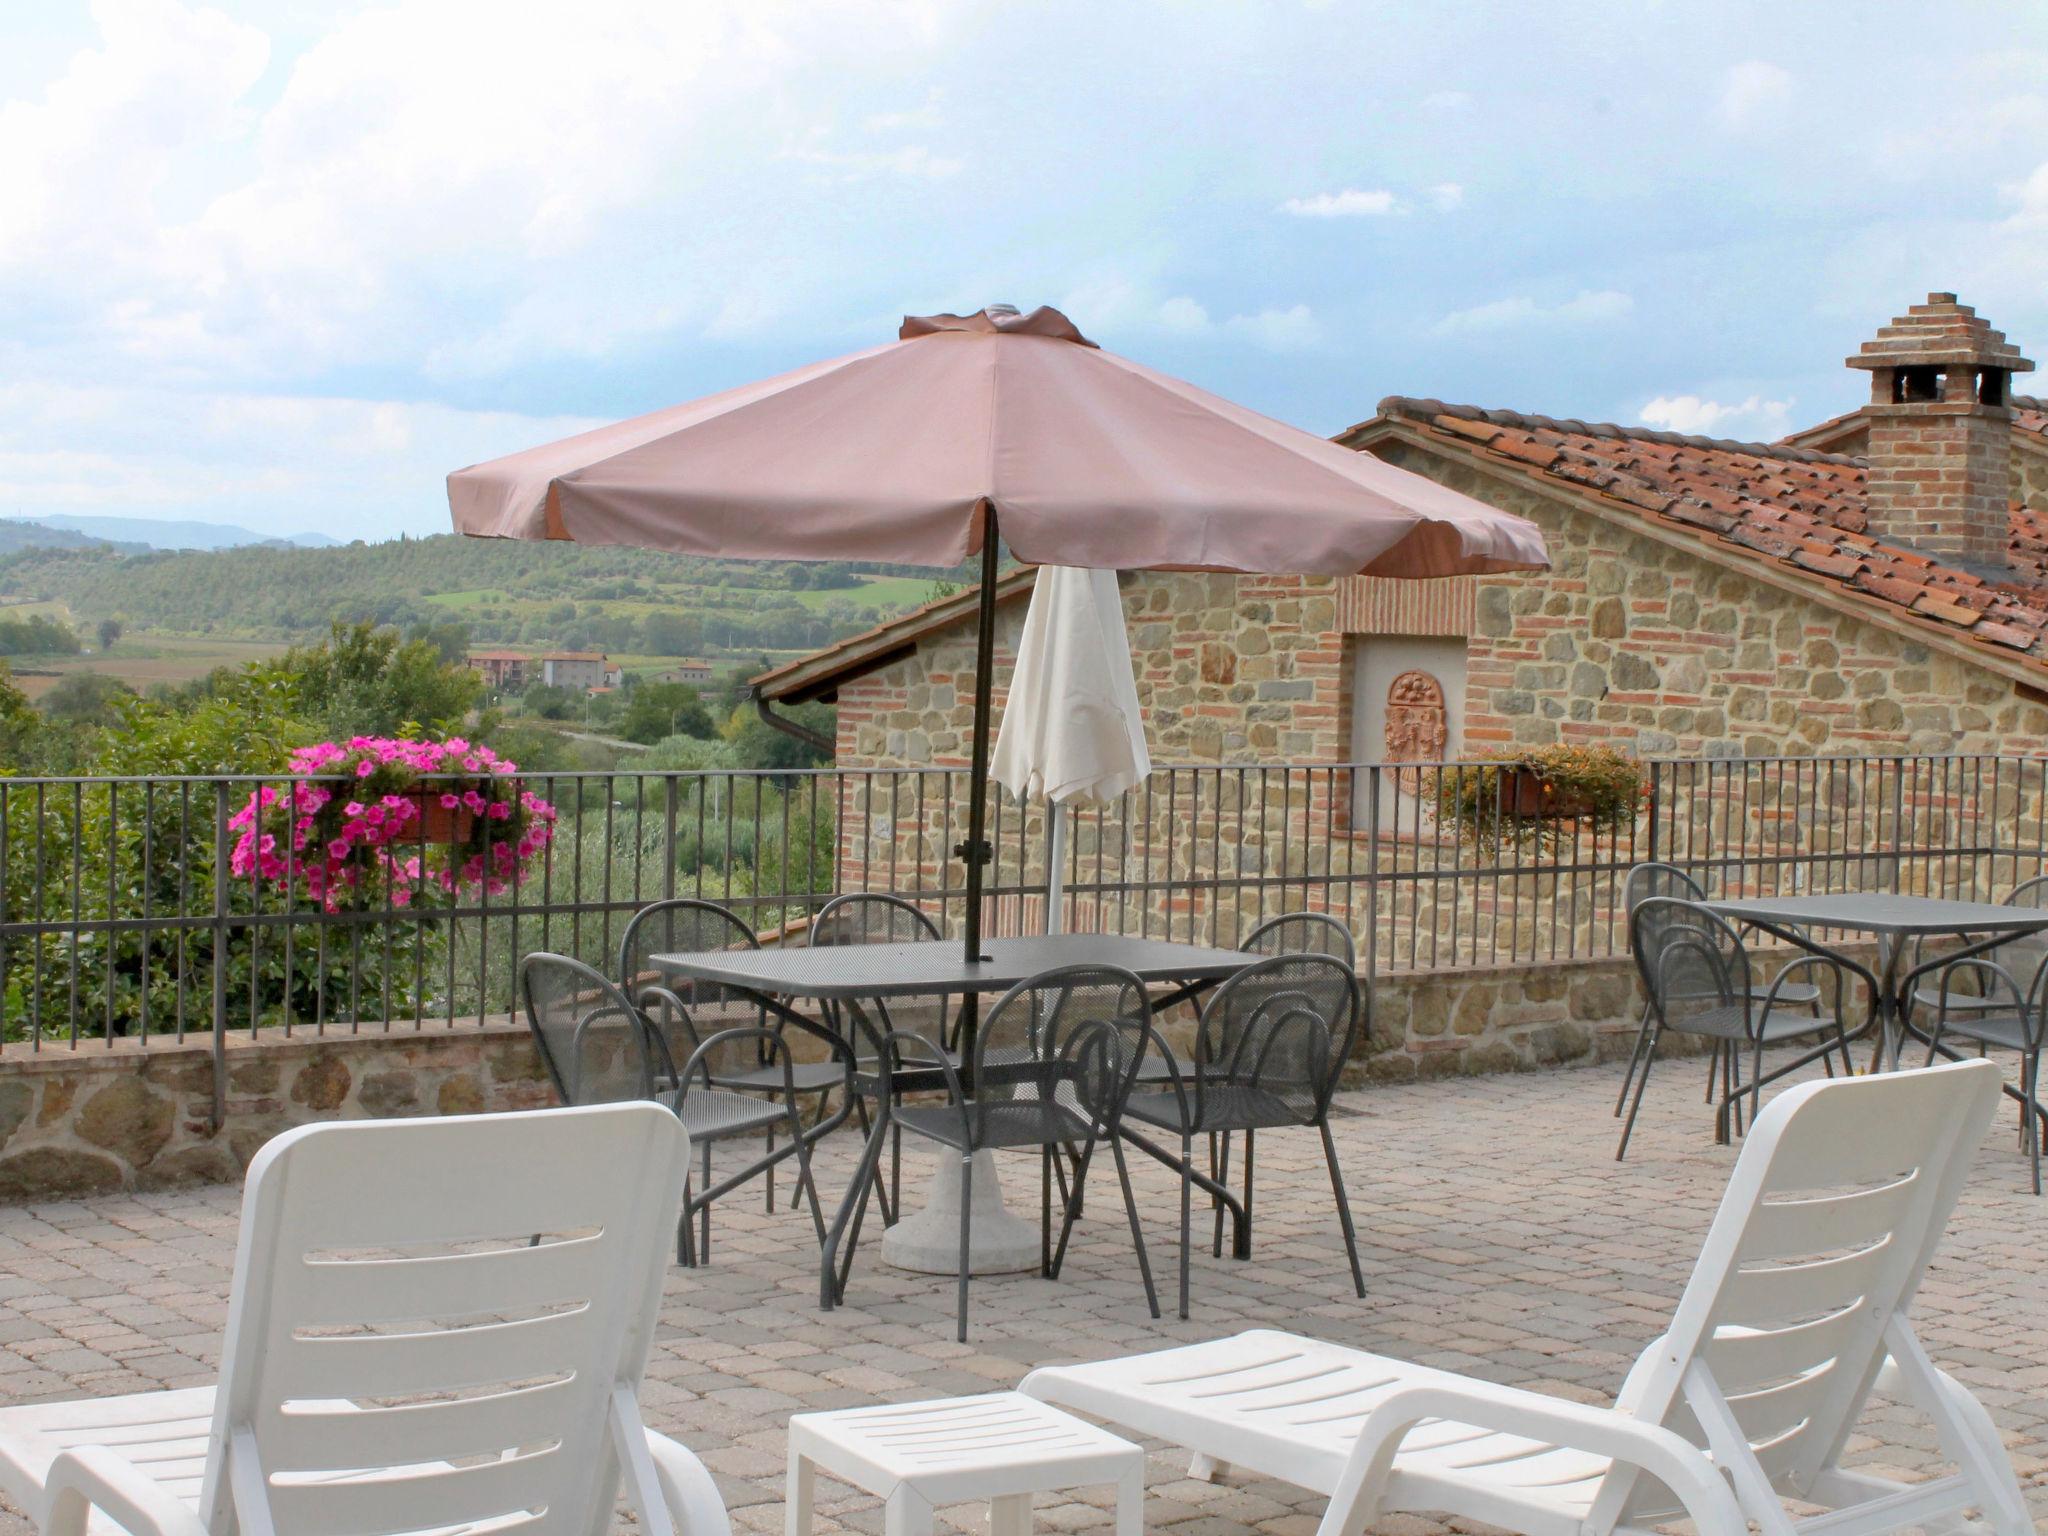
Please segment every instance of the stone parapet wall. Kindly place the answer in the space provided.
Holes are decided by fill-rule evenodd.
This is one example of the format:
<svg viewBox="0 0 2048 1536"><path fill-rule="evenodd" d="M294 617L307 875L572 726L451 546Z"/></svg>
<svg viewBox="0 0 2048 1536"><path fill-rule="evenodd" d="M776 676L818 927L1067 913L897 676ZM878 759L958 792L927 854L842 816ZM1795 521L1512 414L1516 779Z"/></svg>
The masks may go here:
<svg viewBox="0 0 2048 1536"><path fill-rule="evenodd" d="M0 1056L0 1202L68 1198L120 1189L237 1179L265 1140L299 1123L344 1118L468 1113L541 1107L553 1102L554 1094L523 1025L488 1021L483 1024L349 1035L231 1036L226 1049L226 1120L216 1131L212 1123L215 1064L210 1040L28 1051L13 1046Z"/></svg>
<svg viewBox="0 0 2048 1536"><path fill-rule="evenodd" d="M238 1178L265 1140L295 1125L335 1119L476 1113L545 1107L555 1101L552 1088L522 1024L488 1021L459 1027L329 1036L232 1038L227 1049L226 1120L216 1131L211 1124L214 1060L209 1041L30 1053L12 1048L0 1057L0 1202L30 1202ZM1383 976L1374 990L1375 1038L1355 1054L1348 1081L1405 1081L1591 1063L1627 1053L1641 1006L1627 962L1609 961ZM1189 1020L1162 1020L1168 1038L1184 1048Z"/></svg>

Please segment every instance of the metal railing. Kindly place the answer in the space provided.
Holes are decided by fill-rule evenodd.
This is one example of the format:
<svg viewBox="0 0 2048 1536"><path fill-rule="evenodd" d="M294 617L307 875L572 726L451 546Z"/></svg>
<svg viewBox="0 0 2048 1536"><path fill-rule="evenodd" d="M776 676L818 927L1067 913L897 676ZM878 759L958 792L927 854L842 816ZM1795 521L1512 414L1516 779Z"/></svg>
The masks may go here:
<svg viewBox="0 0 2048 1536"><path fill-rule="evenodd" d="M503 1016L514 1008L517 960L532 949L563 950L608 970L626 917L655 898L695 895L733 905L771 942L799 942L807 917L836 892L885 890L908 896L956 932L964 913L959 870L948 854L964 833L963 769L835 769L810 772L594 773L528 776L525 785L558 807L554 838L511 883L402 905L386 887L331 911L296 882L231 872L232 818L264 787L284 793L291 779L242 777L0 779L0 1014L8 1052L210 1036L217 1048L230 1031L352 1033ZM1114 804L1070 813L1060 913L1067 927L1230 944L1267 916L1304 907L1339 915L1361 936L1361 966L1381 974L1599 958L1626 952L1622 880L1640 859L1667 858L1727 894L1877 888L1993 898L2048 866L2048 806L2041 759L2012 756L1654 760L1643 812L1632 825L1601 835L1565 821L1542 844L1469 842L1435 812L1443 785L1472 764L1165 766ZM990 933L1036 931L1047 921L1046 808L996 799L985 922Z"/></svg>

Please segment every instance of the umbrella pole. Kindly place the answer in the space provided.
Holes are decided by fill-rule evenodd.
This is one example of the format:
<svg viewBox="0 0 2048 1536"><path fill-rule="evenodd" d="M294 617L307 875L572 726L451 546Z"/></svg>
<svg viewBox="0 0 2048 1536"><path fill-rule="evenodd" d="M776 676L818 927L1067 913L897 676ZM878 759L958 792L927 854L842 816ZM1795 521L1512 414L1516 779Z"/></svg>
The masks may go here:
<svg viewBox="0 0 2048 1536"><path fill-rule="evenodd" d="M987 795L991 726L999 543L997 518L993 502L984 501L982 563L979 599L967 838L953 850L965 865L966 900L964 958L971 965L987 958L981 951L984 872L994 853L986 837ZM962 1044L963 1053L971 1046L971 1038Z"/></svg>

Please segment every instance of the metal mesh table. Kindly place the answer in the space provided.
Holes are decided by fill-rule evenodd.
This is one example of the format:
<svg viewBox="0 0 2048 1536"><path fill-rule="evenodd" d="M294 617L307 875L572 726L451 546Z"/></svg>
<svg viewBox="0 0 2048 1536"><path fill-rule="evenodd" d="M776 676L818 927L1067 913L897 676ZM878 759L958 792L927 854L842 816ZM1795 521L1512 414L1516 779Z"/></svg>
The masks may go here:
<svg viewBox="0 0 2048 1536"><path fill-rule="evenodd" d="M1864 978L1872 994L1871 1015L1860 1033L1878 1032L1878 1054L1872 1064L1897 1068L1904 1035L1913 1031L1910 1020L1912 990L1925 974L1958 960L1982 953L2018 935L2048 929L2048 909L1890 893L1846 892L1840 893L1708 901L1705 906L1729 920L1750 924L1806 951L1838 961ZM1816 928L1871 934L1878 942L1878 967L1875 973L1847 955L1812 938ZM1939 936L1974 937L1976 942L1940 955L1900 975L1909 940Z"/></svg>
<svg viewBox="0 0 2048 1536"><path fill-rule="evenodd" d="M997 994L1041 972L1076 965L1115 966L1150 984L1173 988L1160 1005L1173 1006L1263 958L1251 953L1126 935L1060 934L986 940L979 961L969 962L952 941L658 954L650 962L672 974L747 992L771 1013L816 1027L789 1005L798 1000L841 1004L872 1050L880 1052L880 1035L861 1007L895 998ZM821 1256L821 1305L829 1310L841 1297L852 1259L849 1229L857 1241L860 1215L887 1136L890 1094L880 1092L873 1074L862 1074L862 1089L877 1101L867 1146L849 1190L831 1224ZM942 1073L895 1072L891 1080L904 1092L945 1087ZM972 1014L961 1037L961 1055L972 1056ZM926 1212L945 1222L942 1189ZM1220 1188L1217 1192L1241 1224L1241 1206ZM843 1241L850 1247L843 1268L837 1255ZM977 1200L977 1227L987 1229Z"/></svg>

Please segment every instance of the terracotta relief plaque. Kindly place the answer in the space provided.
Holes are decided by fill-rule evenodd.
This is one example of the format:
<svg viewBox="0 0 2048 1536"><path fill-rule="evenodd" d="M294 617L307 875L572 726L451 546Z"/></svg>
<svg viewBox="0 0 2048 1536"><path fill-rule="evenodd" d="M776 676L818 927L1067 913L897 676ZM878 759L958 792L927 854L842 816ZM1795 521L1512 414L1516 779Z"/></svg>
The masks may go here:
<svg viewBox="0 0 2048 1536"><path fill-rule="evenodd" d="M1416 668L1400 674L1390 683L1385 716L1384 762L1390 763L1433 763L1443 761L1448 742L1448 712L1444 692L1436 676ZM1413 770L1393 775L1398 786L1411 792L1418 788L1421 774Z"/></svg>

